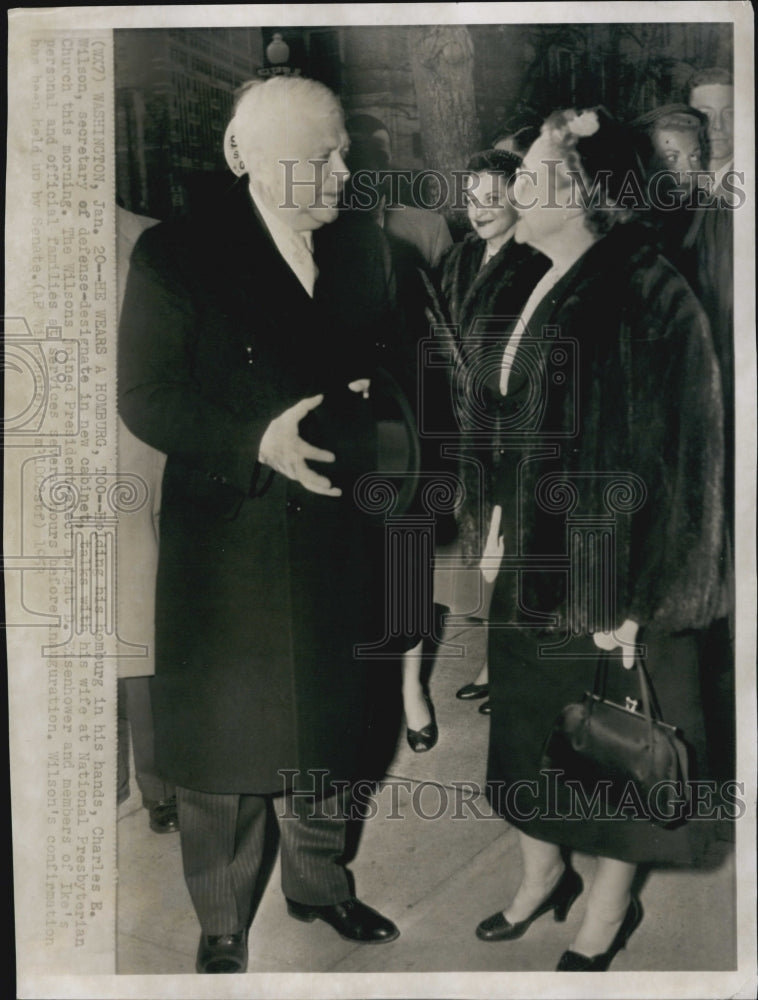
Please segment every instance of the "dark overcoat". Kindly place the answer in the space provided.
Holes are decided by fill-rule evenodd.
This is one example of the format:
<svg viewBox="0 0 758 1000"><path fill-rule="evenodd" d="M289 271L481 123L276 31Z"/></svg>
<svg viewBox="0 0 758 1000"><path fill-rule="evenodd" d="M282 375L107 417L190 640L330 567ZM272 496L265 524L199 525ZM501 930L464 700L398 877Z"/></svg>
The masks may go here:
<svg viewBox="0 0 758 1000"><path fill-rule="evenodd" d="M314 255L319 271L312 300L276 249L244 186L238 185L214 211L197 220L163 224L145 234L134 249L119 334L119 396L121 416L136 435L168 455L163 484L156 608L156 673L153 690L157 766L168 781L207 792L265 793L283 790L279 769L300 770L305 788L311 785L306 770L324 770L330 778L351 779L369 708L368 668L353 657L353 645L376 637L383 539L353 503L352 482L371 465L375 428L370 402L346 389L348 381L371 376L388 329L386 252L376 228L344 234L341 221L314 233ZM318 496L257 462L261 437L271 421L299 400L324 392L325 402L299 426L302 437L337 453L337 464L317 467L344 489L340 499Z"/></svg>
<svg viewBox="0 0 758 1000"><path fill-rule="evenodd" d="M486 243L474 233L469 233L462 242L455 244L444 253L436 274L440 319L453 324L458 364L453 372L452 396L454 400L460 456L459 470L464 489L464 498L456 513L462 554L467 561L479 561L492 508L492 486L499 455L495 442L500 418L499 374L504 350L513 327L536 284L549 268L549 260L534 248L511 239L482 267Z"/></svg>

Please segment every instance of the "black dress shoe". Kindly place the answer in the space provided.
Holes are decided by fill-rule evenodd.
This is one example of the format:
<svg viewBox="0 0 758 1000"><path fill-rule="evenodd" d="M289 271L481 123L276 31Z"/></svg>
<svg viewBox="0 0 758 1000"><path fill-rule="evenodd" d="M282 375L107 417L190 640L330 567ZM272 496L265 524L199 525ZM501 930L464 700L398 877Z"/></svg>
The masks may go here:
<svg viewBox="0 0 758 1000"><path fill-rule="evenodd" d="M428 695L424 693L424 697L431 716L431 722L420 730L416 731L409 728L406 729L406 735L407 741L412 750L417 753L425 752L432 749L436 744L438 740L438 728L436 723L433 705Z"/></svg>
<svg viewBox="0 0 758 1000"><path fill-rule="evenodd" d="M177 832L179 828L176 797L172 796L163 800L148 800L143 802L149 813L149 823L150 829L159 834Z"/></svg>
<svg viewBox="0 0 758 1000"><path fill-rule="evenodd" d="M395 940L399 935L399 930L393 923L354 897L338 904L324 905L309 905L287 899L287 906L289 915L301 921L310 922L318 918L328 923L346 940L365 943L385 943Z"/></svg>
<svg viewBox="0 0 758 1000"><path fill-rule="evenodd" d="M247 967L248 953L244 932L238 932L233 934L221 935L209 935L201 934L196 961L196 972L203 974L244 973Z"/></svg>
<svg viewBox="0 0 758 1000"><path fill-rule="evenodd" d="M583 884L581 877L571 868L567 867L555 887L543 903L538 906L528 918L511 924L500 911L480 923L476 930L477 937L488 942L517 939L523 935L538 917L552 910L554 911L554 919L558 922L564 922L572 904L582 892Z"/></svg>
<svg viewBox="0 0 758 1000"><path fill-rule="evenodd" d="M480 705L478 709L479 713L485 715L491 715L492 711L491 705L491 701L487 700Z"/></svg>
<svg viewBox="0 0 758 1000"><path fill-rule="evenodd" d="M456 698L463 700L473 700L482 698L487 696L488 692L488 683L482 684L470 683L459 689L456 693Z"/></svg>
<svg viewBox="0 0 758 1000"><path fill-rule="evenodd" d="M605 953L591 957L569 950L565 951L562 955L557 966L556 971L598 972L607 970L618 951L625 947L629 938L641 921L643 916L643 910L638 897L632 897L623 921L609 949Z"/></svg>

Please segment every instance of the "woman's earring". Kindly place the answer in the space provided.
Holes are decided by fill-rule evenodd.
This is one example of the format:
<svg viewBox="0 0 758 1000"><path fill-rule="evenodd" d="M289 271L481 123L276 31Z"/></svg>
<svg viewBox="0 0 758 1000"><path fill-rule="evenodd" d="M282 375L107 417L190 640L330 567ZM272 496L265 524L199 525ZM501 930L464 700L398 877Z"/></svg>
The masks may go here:
<svg viewBox="0 0 758 1000"><path fill-rule="evenodd" d="M243 172L245 171L245 166L244 161L240 160L238 160L238 169Z"/></svg>

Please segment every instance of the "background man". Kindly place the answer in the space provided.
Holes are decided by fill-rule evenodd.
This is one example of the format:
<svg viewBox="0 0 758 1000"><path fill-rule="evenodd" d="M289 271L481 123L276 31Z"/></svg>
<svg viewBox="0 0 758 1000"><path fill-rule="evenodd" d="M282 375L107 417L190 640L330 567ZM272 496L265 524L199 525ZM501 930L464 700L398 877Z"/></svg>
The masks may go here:
<svg viewBox="0 0 758 1000"><path fill-rule="evenodd" d="M706 115L708 119L708 135L710 150L710 161L707 169L716 173L714 189L719 187L724 174L733 164L734 125L733 110L733 83L731 74L726 70L719 68L709 68L695 74L689 82L689 104Z"/></svg>
<svg viewBox="0 0 758 1000"><path fill-rule="evenodd" d="M702 233L699 237L698 275L695 285L708 317L720 366L725 414L725 502L729 540L726 548L728 592L724 610L725 614L706 635L702 654L703 698L713 757L714 776L720 780L733 778L736 761L734 644L735 614L734 573L734 464L735 460L734 411L735 380L734 375L734 211L741 204L723 185L724 177L733 167L734 122L733 113L734 92L732 74L717 66L695 74L689 82L689 103L708 117L709 169L715 175L711 190L716 197L713 206L703 213Z"/></svg>
<svg viewBox="0 0 758 1000"><path fill-rule="evenodd" d="M382 121L370 115L359 114L349 118L345 124L350 140L349 160L351 171L366 170L379 172L384 181L376 191L376 201L372 215L376 223L384 229L394 250L396 245L408 247L416 251L422 264L431 267L436 266L443 252L453 241L443 215L419 206L393 203L392 199L398 197L390 182L389 171L393 170L391 143L389 131Z"/></svg>
<svg viewBox="0 0 758 1000"><path fill-rule="evenodd" d="M118 667L118 780L117 800L119 804L129 798L129 746L131 737L136 781L145 807L148 811L150 828L157 833L170 833L178 830L175 790L160 778L155 769L153 720L148 678L154 673L154 603L158 548L158 526L161 481L166 457L134 437L119 417L118 426L118 455L120 472L139 475L148 490L148 501L140 510L123 513L120 518L117 593L119 621L126 637L148 647L146 657L121 657ZM132 250L140 234L159 220L138 215L116 206L119 312L122 305Z"/></svg>

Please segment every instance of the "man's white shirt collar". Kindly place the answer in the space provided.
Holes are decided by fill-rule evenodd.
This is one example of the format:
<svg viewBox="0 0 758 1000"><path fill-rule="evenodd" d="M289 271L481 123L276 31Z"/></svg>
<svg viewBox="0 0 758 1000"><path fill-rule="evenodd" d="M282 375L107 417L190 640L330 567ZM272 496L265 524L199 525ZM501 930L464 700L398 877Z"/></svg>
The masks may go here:
<svg viewBox="0 0 758 1000"><path fill-rule="evenodd" d="M298 232L287 226L285 222L267 207L263 199L250 183L250 194L277 248L285 261L294 273L307 293L312 298L318 271L313 256L313 235L311 231Z"/></svg>

